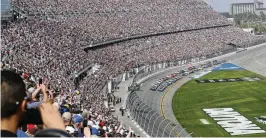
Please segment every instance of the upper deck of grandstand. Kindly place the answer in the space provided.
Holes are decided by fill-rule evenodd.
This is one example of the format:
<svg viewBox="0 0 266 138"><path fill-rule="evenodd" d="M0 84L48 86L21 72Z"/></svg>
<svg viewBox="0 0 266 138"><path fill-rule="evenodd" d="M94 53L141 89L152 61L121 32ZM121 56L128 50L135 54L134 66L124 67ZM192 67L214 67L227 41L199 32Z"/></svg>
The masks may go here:
<svg viewBox="0 0 266 138"><path fill-rule="evenodd" d="M205 2L197 0L189 0L185 1L181 0L166 0L162 2L163 1L157 0L115 0L111 1L89 0L74 0L76 1L68 0L48 0L44 1L30 0L21 0L17 1L14 1L13 4L22 8L30 13L45 13L49 12L59 14L59 13L70 12L74 12L76 11L89 13L100 12L116 12L120 11L127 12L133 12L156 11L161 11L176 10L180 11L185 9L194 8L209 8L209 7Z"/></svg>
<svg viewBox="0 0 266 138"><path fill-rule="evenodd" d="M164 2L157 0L151 2L150 0L146 1L141 0L133 1L129 0L123 1L110 1L106 2L94 0L90 1L85 0L75 1L57 0L59 1L44 1L23 0L13 3L21 9L25 9L34 14L44 16L49 16L53 18L53 20L45 21L40 21L56 25L61 28L68 28L74 31L78 35L80 36L80 40L83 44L83 46L87 46L119 39L145 34L152 34L162 32L168 32L179 31L202 28L227 25L230 25L226 18L214 11L204 2L196 0L185 0L187 1L178 0L174 1L170 0L165 0ZM40 19L34 19L34 22L38 23ZM76 15L79 16L70 16L69 12ZM27 5L31 8L22 7Z"/></svg>

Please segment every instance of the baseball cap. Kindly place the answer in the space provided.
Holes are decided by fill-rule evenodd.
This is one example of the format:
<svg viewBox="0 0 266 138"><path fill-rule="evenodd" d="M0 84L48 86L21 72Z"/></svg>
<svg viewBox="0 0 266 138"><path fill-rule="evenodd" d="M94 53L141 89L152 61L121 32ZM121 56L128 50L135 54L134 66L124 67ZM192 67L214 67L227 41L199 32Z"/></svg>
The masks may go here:
<svg viewBox="0 0 266 138"><path fill-rule="evenodd" d="M72 118L73 123L79 123L83 122L83 119L81 115L75 114L74 114Z"/></svg>
<svg viewBox="0 0 266 138"><path fill-rule="evenodd" d="M33 124L27 124L27 130L28 132L32 131L37 127Z"/></svg>
<svg viewBox="0 0 266 138"><path fill-rule="evenodd" d="M75 130L73 127L69 126L68 127L67 125L66 130L69 134L74 134Z"/></svg>
<svg viewBox="0 0 266 138"><path fill-rule="evenodd" d="M29 93L33 93L35 89L32 87L31 86L28 90Z"/></svg>
<svg viewBox="0 0 266 138"><path fill-rule="evenodd" d="M84 109L82 113L82 117L85 118L87 118L88 112L88 110Z"/></svg>
<svg viewBox="0 0 266 138"><path fill-rule="evenodd" d="M68 108L69 108L69 105L68 104L64 104L65 107Z"/></svg>
<svg viewBox="0 0 266 138"><path fill-rule="evenodd" d="M24 80L25 78L26 80L29 76L29 74L25 73L23 73Z"/></svg>
<svg viewBox="0 0 266 138"><path fill-rule="evenodd" d="M88 120L87 125L89 126L93 126L94 124L94 122L90 120Z"/></svg>
<svg viewBox="0 0 266 138"><path fill-rule="evenodd" d="M97 129L93 127L92 126L91 131L92 135L98 135L99 134L98 129Z"/></svg>
<svg viewBox="0 0 266 138"><path fill-rule="evenodd" d="M63 120L66 122L71 121L71 113L69 112L64 112L62 116Z"/></svg>

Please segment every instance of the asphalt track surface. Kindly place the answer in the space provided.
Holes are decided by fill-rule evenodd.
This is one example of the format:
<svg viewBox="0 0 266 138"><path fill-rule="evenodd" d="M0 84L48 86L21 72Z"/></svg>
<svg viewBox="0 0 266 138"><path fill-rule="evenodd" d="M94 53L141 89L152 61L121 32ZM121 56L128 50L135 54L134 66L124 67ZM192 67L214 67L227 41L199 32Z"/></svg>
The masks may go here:
<svg viewBox="0 0 266 138"><path fill-rule="evenodd" d="M188 68L187 67L187 65L185 65L178 67L174 67L174 69L167 70L155 75L155 76L149 78L142 82L141 83L140 91L136 91L137 96L147 105L155 111L162 115L164 119L168 119L177 124L179 124L174 115L172 109L172 98L176 90L185 83L190 80L189 77L185 77L177 82L178 83L173 84L167 88L164 92L152 91L149 89L152 87L153 83L157 81L159 79L179 70ZM235 53L235 52L222 56L211 59L208 61L211 61L215 59L220 60L225 60L229 62L233 63L244 68L253 72L255 72L264 76L266 76L266 44L261 44L261 45L257 47L257 46L249 48L247 51L244 51L239 53ZM177 133L182 137L186 137L190 135L192 133L187 133L185 129L180 126L177 131L179 131ZM191 64L194 65L198 65L201 63L194 63L196 64ZM159 132L162 133L164 132ZM181 132L183 133L178 133Z"/></svg>

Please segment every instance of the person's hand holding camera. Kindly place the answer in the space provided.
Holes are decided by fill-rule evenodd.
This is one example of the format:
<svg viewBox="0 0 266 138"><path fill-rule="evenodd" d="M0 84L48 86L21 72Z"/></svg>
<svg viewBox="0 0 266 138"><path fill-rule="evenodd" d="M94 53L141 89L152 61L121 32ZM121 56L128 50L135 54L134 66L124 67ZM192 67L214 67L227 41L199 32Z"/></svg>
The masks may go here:
<svg viewBox="0 0 266 138"><path fill-rule="evenodd" d="M36 88L39 89L40 89L40 84L36 83Z"/></svg>
<svg viewBox="0 0 266 138"><path fill-rule="evenodd" d="M65 130L65 127L62 119L60 115L60 114L57 109L56 109L49 103L42 103L39 108L41 115L43 123L44 124L46 128L52 128L56 129Z"/></svg>
<svg viewBox="0 0 266 138"><path fill-rule="evenodd" d="M31 98L34 99L35 99L41 89L40 85L38 84L36 84L36 88L34 92L31 94Z"/></svg>
<svg viewBox="0 0 266 138"><path fill-rule="evenodd" d="M40 87L42 92L46 92L46 88L44 84L40 84Z"/></svg>
<svg viewBox="0 0 266 138"><path fill-rule="evenodd" d="M46 86L42 84L40 84L41 91L43 95L43 102L45 102L45 104L48 100L48 96L46 92Z"/></svg>
<svg viewBox="0 0 266 138"><path fill-rule="evenodd" d="M53 92L52 90L48 90L49 95L49 99L54 99Z"/></svg>

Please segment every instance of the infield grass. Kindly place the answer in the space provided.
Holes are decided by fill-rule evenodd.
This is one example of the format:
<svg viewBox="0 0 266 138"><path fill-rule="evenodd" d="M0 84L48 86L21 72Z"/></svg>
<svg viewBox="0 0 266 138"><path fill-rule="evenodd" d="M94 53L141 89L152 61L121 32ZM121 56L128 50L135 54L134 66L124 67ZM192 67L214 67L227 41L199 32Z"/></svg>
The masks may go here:
<svg viewBox="0 0 266 138"><path fill-rule="evenodd" d="M262 116L266 116L266 78L252 72L245 70L236 70L234 71L214 71L200 78L201 79L217 79L230 78L253 77L259 77L263 79L262 81L250 82L233 82L211 83L196 83L194 79L191 80L179 88L173 97L173 101L172 105L174 114L179 122L189 133L193 132L192 136L197 137L230 137L230 134L228 133L201 109L208 108L232 108L261 128L266 131L266 125L257 122L255 117ZM249 137L266 136L266 132L262 134L240 135L242 137ZM211 124L204 124L199 119L205 119Z"/></svg>

